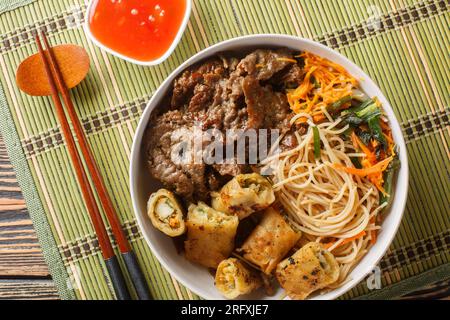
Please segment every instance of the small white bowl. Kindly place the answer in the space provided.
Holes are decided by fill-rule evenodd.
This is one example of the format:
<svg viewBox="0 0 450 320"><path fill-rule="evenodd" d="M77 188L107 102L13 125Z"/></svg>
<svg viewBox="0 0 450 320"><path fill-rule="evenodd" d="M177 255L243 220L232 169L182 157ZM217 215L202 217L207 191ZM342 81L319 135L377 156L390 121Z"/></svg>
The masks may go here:
<svg viewBox="0 0 450 320"><path fill-rule="evenodd" d="M171 87L173 80L186 68L206 58L224 51L242 51L258 47L286 47L296 50L308 51L317 55L324 57L341 65L359 80L363 91L372 97L378 97L382 104L390 123L395 141L398 147L401 164L397 177L394 199L389 211L385 213L385 218L376 243L354 269L349 276L349 281L341 287L322 295L313 296L312 299L335 299L351 289L365 278L375 267L384 255L393 240L401 221L406 203L408 186L408 165L407 152L401 128L389 103L376 84L356 65L340 54L327 47L313 41L296 37L283 35L252 35L229 40L210 47L200 52L179 66L164 82L156 92L148 104L142 116L135 135L131 153L130 174L130 181L131 195L137 220L145 239L155 255L166 269L179 281L193 292L206 299L224 299L215 287L213 278L207 269L191 263L176 251L173 241L153 227L146 213L146 203L151 192L155 191L160 187L159 183L150 177L146 164L145 155L142 149L142 141L151 113L158 105ZM284 291L280 288L274 297L267 297L260 291L244 298L248 299L280 299Z"/></svg>
<svg viewBox="0 0 450 320"><path fill-rule="evenodd" d="M192 0L186 0L186 7L184 17L177 34L168 50L159 58L155 60L147 61L142 61L131 58L120 53L106 46L93 35L90 29L89 19L93 6L94 0L91 0L86 11L85 21L84 26L85 32L89 39L96 45L109 53L129 62L139 65L146 66L152 66L157 65L163 62L172 54L182 37L186 27L189 20L190 15L192 6Z"/></svg>

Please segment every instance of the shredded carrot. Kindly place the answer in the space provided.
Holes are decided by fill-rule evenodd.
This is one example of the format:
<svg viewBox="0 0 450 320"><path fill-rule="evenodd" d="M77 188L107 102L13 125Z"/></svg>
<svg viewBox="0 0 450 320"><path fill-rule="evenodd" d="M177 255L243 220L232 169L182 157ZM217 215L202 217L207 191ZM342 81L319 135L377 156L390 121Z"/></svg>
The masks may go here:
<svg viewBox="0 0 450 320"><path fill-rule="evenodd" d="M363 231L358 234L350 238L347 238L342 241L336 248L340 247L349 243L353 241L361 238L365 236L367 232ZM332 241L334 242L330 242L323 244L324 248L327 249L331 248L336 242Z"/></svg>
<svg viewBox="0 0 450 320"><path fill-rule="evenodd" d="M311 90L313 87L313 85L310 80L313 73L317 68L318 67L313 67L307 72L303 81L301 85L296 89L292 92L288 93L288 99L292 100L305 100L307 99L307 95Z"/></svg>
<svg viewBox="0 0 450 320"><path fill-rule="evenodd" d="M366 156L361 162L363 169L356 169L350 168L346 171L353 174L368 178L377 188L381 192L386 195L386 193L383 187L384 181L383 172L385 171L395 155L395 144L393 141L392 137L387 136L384 134L388 143L390 156L386 158L386 153L382 149L380 152L380 159L385 159L380 162L374 152L369 148L371 147L374 151L378 145L371 140L370 146L366 146L359 138L354 131L351 136L352 142L356 150L361 150Z"/></svg>
<svg viewBox="0 0 450 320"><path fill-rule="evenodd" d="M390 127L389 126L386 122L382 121L380 121L380 125L383 131L390 131Z"/></svg>
<svg viewBox="0 0 450 320"><path fill-rule="evenodd" d="M365 236L367 232L363 231L353 237L345 239L346 240L342 241L341 245L344 245L353 241L361 238Z"/></svg>
<svg viewBox="0 0 450 320"><path fill-rule="evenodd" d="M324 120L325 120L325 115L321 114L319 115L317 115L313 116L313 119L315 123L318 123Z"/></svg>
<svg viewBox="0 0 450 320"><path fill-rule="evenodd" d="M377 239L377 230L372 230L371 233L371 245L374 245L376 243Z"/></svg>
<svg viewBox="0 0 450 320"><path fill-rule="evenodd" d="M388 150L390 155L393 156L395 155L395 143L393 139L392 132L392 131L388 124L382 120L380 121L380 125L382 129L384 138L386 139L388 146Z"/></svg>
<svg viewBox="0 0 450 320"><path fill-rule="evenodd" d="M351 174L357 175L361 177L366 177L373 174L382 173L387 168L389 164L393 159L393 157L389 157L384 160L379 162L371 167L360 169L350 167L346 167L340 164L333 164L332 166L336 169L344 171Z"/></svg>
<svg viewBox="0 0 450 320"><path fill-rule="evenodd" d="M377 239L377 230L373 230L370 232L371 238L371 244L374 245L376 243ZM370 219L370 223L376 224L375 223L375 216Z"/></svg>
<svg viewBox="0 0 450 320"><path fill-rule="evenodd" d="M330 248L336 243L334 242L329 242L324 244L323 243L323 247L328 250Z"/></svg>
<svg viewBox="0 0 450 320"><path fill-rule="evenodd" d="M326 119L321 109L330 105L339 100L352 94L352 88L357 86L357 81L341 66L328 60L309 53L304 53L299 56L304 58L305 64L304 70L306 74L301 85L297 88L287 93L288 100L292 110L296 113L307 113L312 114L317 112L317 115L313 116L315 122L320 122ZM311 83L311 78L315 78L315 83L321 87L316 88L315 84ZM304 122L307 120L301 117L298 122ZM351 104L346 104L345 107L347 107Z"/></svg>
<svg viewBox="0 0 450 320"><path fill-rule="evenodd" d="M355 133L353 130L351 137L353 145L354 145L355 149L361 149L366 156L366 159L369 161L370 165L373 165L377 163L376 155L366 146L364 144Z"/></svg>

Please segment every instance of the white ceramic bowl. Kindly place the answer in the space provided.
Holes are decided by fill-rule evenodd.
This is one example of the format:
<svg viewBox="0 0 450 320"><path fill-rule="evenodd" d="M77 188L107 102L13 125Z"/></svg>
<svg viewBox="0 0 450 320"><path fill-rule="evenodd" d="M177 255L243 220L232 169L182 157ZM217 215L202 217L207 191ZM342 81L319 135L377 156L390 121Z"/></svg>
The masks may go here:
<svg viewBox="0 0 450 320"><path fill-rule="evenodd" d="M178 32L171 45L165 53L159 58L154 60L148 61L142 61L131 58L120 53L110 48L105 45L94 36L90 29L89 19L93 5L94 1L92 0L89 3L86 13L86 16L84 26L85 32L89 39L96 45L109 53L127 61L138 65L149 66L155 65L159 64L163 62L171 55L181 39L187 25L190 16L192 4L192 0L186 0L186 7L184 16Z"/></svg>
<svg viewBox="0 0 450 320"><path fill-rule="evenodd" d="M297 50L308 51L340 64L354 76L359 79L362 90L372 97L378 97L383 106L391 125L395 142L398 146L401 165L397 178L393 203L384 221L376 243L351 273L348 282L341 287L325 294L313 297L313 299L335 299L352 288L365 278L374 268L386 252L396 233L401 221L406 202L408 186L408 166L407 151L400 126L389 103L375 83L358 67L343 56L329 48L309 40L291 36L281 35L252 35L229 40L210 47L200 52L178 67L164 82L156 92L148 104L142 116L135 135L131 153L130 176L131 194L137 221L148 244L163 266L179 281L195 293L206 299L224 299L214 286L214 280L207 269L191 263L181 255L177 253L172 240L154 228L146 214L146 205L149 194L161 186L149 176L142 148L142 139L151 113L170 89L173 81L183 70L197 62L224 51L242 51L257 47L286 47ZM248 299L279 299L283 292L280 288L275 297L267 297L260 292L244 298Z"/></svg>

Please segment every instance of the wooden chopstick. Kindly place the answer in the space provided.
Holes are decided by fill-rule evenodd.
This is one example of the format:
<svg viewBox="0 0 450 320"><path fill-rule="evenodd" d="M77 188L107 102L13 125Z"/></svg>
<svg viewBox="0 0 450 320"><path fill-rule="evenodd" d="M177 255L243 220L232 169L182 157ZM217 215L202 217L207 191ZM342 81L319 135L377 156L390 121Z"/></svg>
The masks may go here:
<svg viewBox="0 0 450 320"><path fill-rule="evenodd" d="M90 212L98 238L103 257L108 259L115 255L110 243L109 238L105 229L101 227L102 223L101 216L96 205L94 205L95 201L92 191L87 185L87 177L82 165L82 163L76 148L74 139L71 133L69 124L65 116L63 108L53 78L50 76L51 74L50 68L47 62L47 57L46 57L39 39L37 35L36 40L38 45L39 51L43 60L46 73L48 77L51 90L53 103L55 104L57 116L59 120L68 148L69 154L72 160L78 180L81 185L81 190L87 206L87 208Z"/></svg>
<svg viewBox="0 0 450 320"><path fill-rule="evenodd" d="M112 202L107 192L102 178L100 174L89 146L73 104L67 87L65 83L53 52L46 36L44 32L41 33L49 58L49 62L55 77L56 86L61 94L68 113L78 139L81 150L86 162L88 169L91 174L95 187L112 229L116 241L121 252L130 252L130 247L113 206Z"/></svg>
<svg viewBox="0 0 450 320"><path fill-rule="evenodd" d="M60 92L79 141L81 150L93 179L94 184L107 217L109 221L118 246L139 298L144 299L150 299L149 291L141 269L133 252L127 240L104 184L91 152L72 102L55 57L44 32L41 33L47 50L44 53L38 34L36 40L45 68L52 93L52 99L56 107L58 118L61 124L63 134L67 142L69 153L74 164L75 169L89 213L99 240L100 247L117 295L118 299L130 299L130 294L125 284L124 277L120 268L98 208L83 166L62 105L59 96Z"/></svg>
<svg viewBox="0 0 450 320"><path fill-rule="evenodd" d="M81 150L89 171L93 179L93 182L108 220L111 226L112 231L129 273L139 299L146 300L150 299L149 290L145 278L134 253L131 248L124 232L117 214L115 210L93 156L70 96L68 89L64 81L59 67L52 49L44 32L41 33L48 54L49 60L58 89L61 94L68 113L73 125Z"/></svg>
<svg viewBox="0 0 450 320"><path fill-rule="evenodd" d="M62 96L65 105L74 128L76 136L78 137L80 148L87 165L89 171L93 179L93 182L100 199L101 203L111 227L114 236L129 273L139 299L146 300L150 300L149 290L145 278L134 253L131 248L124 232L117 214L115 210L95 161L73 104L67 87L64 81L59 67L52 49L44 31L41 34L48 53L50 65L53 71L58 89Z"/></svg>
<svg viewBox="0 0 450 320"><path fill-rule="evenodd" d="M122 300L130 299L130 295L126 287L123 275L119 272L109 270L110 268L115 269L117 260L101 216L91 189L79 155L66 117L64 111L54 79L48 61L48 57L44 51L38 35L36 35L36 41L44 66L52 94L51 96L56 109L57 116L61 126L64 137L66 141L71 159L74 166L77 177L81 187L82 194L84 199L96 233L104 261L107 266L118 298Z"/></svg>

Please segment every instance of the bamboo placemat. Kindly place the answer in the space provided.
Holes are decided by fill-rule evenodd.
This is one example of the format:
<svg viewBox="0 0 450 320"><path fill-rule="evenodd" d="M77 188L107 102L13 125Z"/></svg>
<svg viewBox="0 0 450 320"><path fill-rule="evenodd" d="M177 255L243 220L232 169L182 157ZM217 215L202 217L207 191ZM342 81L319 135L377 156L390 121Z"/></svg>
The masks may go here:
<svg viewBox="0 0 450 320"><path fill-rule="evenodd" d="M0 126L43 249L45 257L62 299L113 299L111 286L103 276L105 268L100 257L99 248L78 188L51 102L48 98L33 98L22 94L15 85L15 70L22 59L36 51L33 39L36 29L45 28L53 44L76 43L86 48L92 59L91 70L86 80L72 92L91 146L134 249L145 269L152 295L159 299L199 299L196 295L181 285L162 268L145 243L134 219L128 184L128 167L132 138L140 116L150 96L173 69L201 49L223 40L247 34L262 33L292 34L322 42L345 55L362 67L379 85L391 103L402 126L407 143L411 171L409 200L402 225L392 246L380 264L382 289L370 291L364 281L343 298L392 298L427 284L450 277L449 257L450 231L449 207L450 193L449 151L450 83L450 0L344 0L340 1L328 0L195 0L191 17L182 41L169 59L158 67L139 67L117 59L100 50L87 40L82 27L87 2L80 0L1 0L0 5Z"/></svg>

